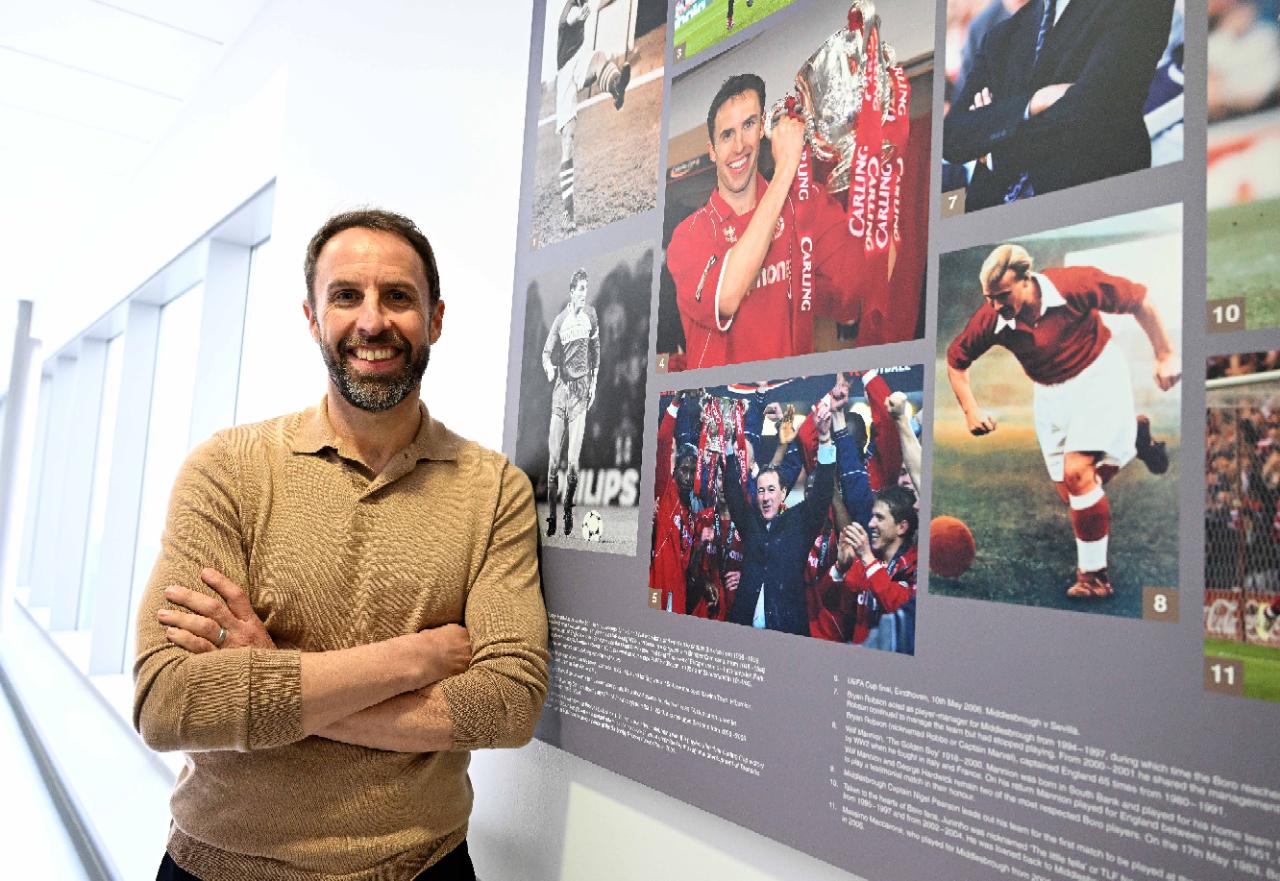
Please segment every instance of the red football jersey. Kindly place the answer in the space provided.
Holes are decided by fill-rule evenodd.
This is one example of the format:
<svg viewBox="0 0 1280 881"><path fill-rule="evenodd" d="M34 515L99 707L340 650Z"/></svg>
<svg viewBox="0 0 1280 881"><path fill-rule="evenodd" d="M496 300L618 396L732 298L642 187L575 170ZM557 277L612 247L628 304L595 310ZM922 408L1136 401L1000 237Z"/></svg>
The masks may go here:
<svg viewBox="0 0 1280 881"><path fill-rule="evenodd" d="M776 224L773 238L754 283L733 317L723 321L718 314L718 286L730 252L754 215L754 210L736 215L716 190L705 205L689 216L676 228L666 254L667 264L675 282L678 306L686 340L687 368L697 368L810 353L813 349L813 317L818 303L837 320L850 321L858 317L857 280L847 266L854 253L843 209L823 188L814 184L813 229L797 230L795 195L789 196ZM807 300L802 296L804 272L812 278L813 297ZM756 177L761 199L768 185L762 176Z"/></svg>
<svg viewBox="0 0 1280 881"><path fill-rule="evenodd" d="M1030 379L1044 385L1058 384L1076 376L1096 360L1111 336L1099 313L1132 313L1144 300L1147 291L1144 286L1091 267L1048 268L1035 275L1050 282L1041 284L1042 313L1032 325L1017 317L1015 326L1009 328L995 310L983 304L948 348L947 361L954 369L966 369L993 345L1003 346L1015 356Z"/></svg>

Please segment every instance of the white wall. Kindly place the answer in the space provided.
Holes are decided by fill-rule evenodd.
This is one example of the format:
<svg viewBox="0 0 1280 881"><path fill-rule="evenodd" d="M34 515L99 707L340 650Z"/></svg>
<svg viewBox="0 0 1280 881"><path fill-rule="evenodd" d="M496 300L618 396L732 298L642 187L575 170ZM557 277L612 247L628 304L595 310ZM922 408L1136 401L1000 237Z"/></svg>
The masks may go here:
<svg viewBox="0 0 1280 881"><path fill-rule="evenodd" d="M403 211L418 221L437 247L447 308L444 335L434 354L423 391L433 412L461 432L496 447L502 432L531 12L529 0L479 10L477 4L363 0L359 3L268 2L211 80L202 87L131 187L129 201L78 253L86 255L55 288L76 291L73 309L48 291L37 292L36 331L52 352L274 177L277 181L268 284L257 285L248 303L238 421L254 420L315 403L323 391L324 374L301 315L303 247L313 230L329 213L362 203ZM541 743L517 752L477 754L472 767L478 797L470 842L485 881L672 878L835 881L854 877Z"/></svg>

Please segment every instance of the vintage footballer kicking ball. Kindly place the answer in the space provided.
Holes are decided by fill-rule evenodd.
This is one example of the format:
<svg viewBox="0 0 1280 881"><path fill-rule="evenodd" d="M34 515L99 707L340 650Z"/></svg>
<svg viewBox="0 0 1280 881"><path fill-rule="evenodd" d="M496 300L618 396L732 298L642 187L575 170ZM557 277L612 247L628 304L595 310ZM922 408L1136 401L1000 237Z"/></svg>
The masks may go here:
<svg viewBox="0 0 1280 881"><path fill-rule="evenodd" d="M602 540L603 530L603 519L600 513L596 510L591 510L585 515L581 529L581 535L586 541L593 542L598 542Z"/></svg>
<svg viewBox="0 0 1280 881"><path fill-rule="evenodd" d="M930 571L945 577L958 577L966 571L974 560L976 549L975 541L972 533L965 523L956 517L944 515L933 518L930 528Z"/></svg>

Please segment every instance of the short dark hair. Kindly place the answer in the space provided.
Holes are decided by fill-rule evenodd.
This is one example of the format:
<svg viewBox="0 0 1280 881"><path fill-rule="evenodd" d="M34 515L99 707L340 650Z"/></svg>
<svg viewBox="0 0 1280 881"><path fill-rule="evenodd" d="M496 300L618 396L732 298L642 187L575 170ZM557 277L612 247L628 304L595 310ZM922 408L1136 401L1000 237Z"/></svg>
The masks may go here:
<svg viewBox="0 0 1280 881"><path fill-rule="evenodd" d="M580 267L573 273L569 285L570 292L574 289L580 281L587 280L589 275L585 269Z"/></svg>
<svg viewBox="0 0 1280 881"><path fill-rule="evenodd" d="M906 521L909 526L904 541L914 541L918 527L919 517L915 508L916 496L911 489L894 483L874 493L875 501L884 503L895 523Z"/></svg>
<svg viewBox="0 0 1280 881"><path fill-rule="evenodd" d="M315 309L314 285L318 258L323 248L333 237L346 230L355 228L368 229L392 233L404 239L414 250L422 261L428 285L429 302L433 306L440 301L440 282L438 269L432 248L427 238L412 220L405 216L390 211L369 208L353 210L337 214L329 218L313 236L307 246L304 264L304 272L308 303Z"/></svg>
<svg viewBox="0 0 1280 881"><path fill-rule="evenodd" d="M767 464L759 468L756 478L757 485L760 479L767 474L773 474L776 478L781 489L783 481L780 468L776 465L772 464Z"/></svg>
<svg viewBox="0 0 1280 881"><path fill-rule="evenodd" d="M743 73L732 76L725 80L713 99L707 117L707 128L709 140L714 143L715 139L715 117L722 105L732 98L748 91L753 91L758 95L762 113L765 105L765 84L762 78L754 74L748 73Z"/></svg>

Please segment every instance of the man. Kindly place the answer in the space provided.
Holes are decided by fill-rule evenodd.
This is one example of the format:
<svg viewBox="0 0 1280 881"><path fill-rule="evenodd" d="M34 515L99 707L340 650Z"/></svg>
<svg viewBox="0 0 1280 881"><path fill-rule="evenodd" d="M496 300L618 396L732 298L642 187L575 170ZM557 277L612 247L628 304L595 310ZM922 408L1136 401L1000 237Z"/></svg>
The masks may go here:
<svg viewBox="0 0 1280 881"><path fill-rule="evenodd" d="M655 486L655 512L650 581L650 589L660 591L661 608L681 614L687 613L687 584L688 570L695 539L692 497L698 455L695 446L686 444L677 452L672 463L679 403L673 399L661 419L658 432Z"/></svg>
<svg viewBox="0 0 1280 881"><path fill-rule="evenodd" d="M323 401L306 411L222 431L193 451L175 481L163 542L140 609L134 723L152 749L188 751L172 801L173 821L159 879L474 879L464 843L472 795L466 773L470 748L522 745L531 736L547 687L546 623L536 563L536 518L529 481L505 459L451 433L419 402L420 382L444 316L439 277L430 245L411 220L388 212L358 211L332 217L315 235L307 249L305 314L330 376Z"/></svg>
<svg viewBox="0 0 1280 881"><path fill-rule="evenodd" d="M578 480L578 471L587 410L594 404L600 360L599 326L595 310L586 305L588 277L584 268L578 268L571 278L569 303L555 318L543 348L542 361L548 381L553 383L552 412L549 429L548 498L547 536L555 536L557 521L556 508L559 470L567 436L566 482L564 498L564 535L571 536L573 525L572 511Z"/></svg>
<svg viewBox="0 0 1280 881"><path fill-rule="evenodd" d="M1167 470L1168 460L1163 443L1153 442L1147 417L1136 416L1128 367L1123 354L1113 345L1100 313L1131 314L1147 336L1155 356L1154 380L1161 390L1171 390L1181 378L1181 362L1168 337L1158 310L1146 297L1146 287L1091 267L1048 268L1036 274L1029 253L1019 245L1003 244L992 250L980 270L984 301L947 350L947 374L972 435L983 436L997 429L996 420L981 409L972 391L968 375L969 366L995 344L1013 353L1033 383L1036 433L1049 475L1063 501L1068 504L1077 547L1078 565L1075 581L1067 588L1067 597L1084 600L1107 598L1113 593L1107 570L1107 547L1111 524L1110 507L1103 485L1136 455L1155 474Z"/></svg>
<svg viewBox="0 0 1280 881"><path fill-rule="evenodd" d="M819 440L813 486L803 502L784 511L784 493L776 466L765 466L756 478L757 506L753 507L746 498L741 479L741 467L732 448L726 458L724 492L734 526L741 533L744 557L739 583L728 619L736 623L803 635L810 633L805 580L808 554L825 523L834 493L836 453L831 434L832 412L824 401L816 416Z"/></svg>
<svg viewBox="0 0 1280 881"><path fill-rule="evenodd" d="M854 521L843 528L838 545L837 560L828 576L831 582L842 584L852 599L852 620L846 624L852 644L914 654L914 602L916 594L918 518L915 495L909 488L893 485L876 492L868 529Z"/></svg>
<svg viewBox="0 0 1280 881"><path fill-rule="evenodd" d="M557 34L556 127L561 143L560 189L567 219L567 232L572 233L577 230L574 202L574 167L573 154L577 123L578 93L594 83L613 97L615 109L622 109L631 73L630 64L624 62L621 67L600 50L590 51L586 48L586 25L589 18L599 12L600 0L567 0L561 12Z"/></svg>
<svg viewBox="0 0 1280 881"><path fill-rule="evenodd" d="M805 144L803 122L787 116L774 125L770 143L776 170L768 184L759 171L765 95L764 80L753 74L740 74L727 79L713 99L707 117L708 153L716 169L716 186L707 203L679 224L667 249L667 263L676 286L677 303L685 335L686 366L690 369L808 353L813 350L813 317L819 307L845 323L857 318L857 272L849 268L854 242L839 204L819 185L809 181L805 208L811 230L797 231L798 199L791 195ZM807 297L803 285L810 280L814 288Z"/></svg>
<svg viewBox="0 0 1280 881"><path fill-rule="evenodd" d="M1169 38L1174 0L1135 0L1123 4L1107 0L1033 0L989 31L956 93L944 123L943 156L949 163L977 162L968 186L966 210L981 208L1149 167L1151 163L1150 137L1143 119L1143 107L1159 60Z"/></svg>

